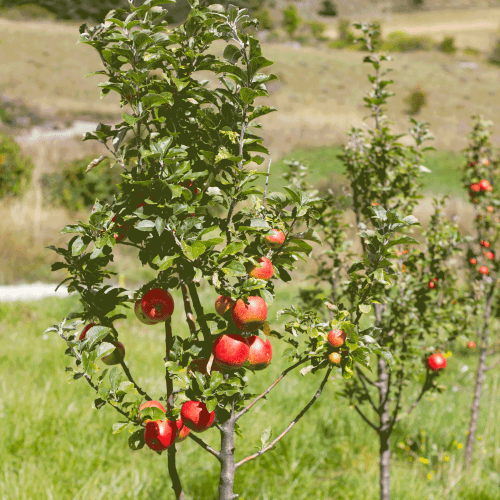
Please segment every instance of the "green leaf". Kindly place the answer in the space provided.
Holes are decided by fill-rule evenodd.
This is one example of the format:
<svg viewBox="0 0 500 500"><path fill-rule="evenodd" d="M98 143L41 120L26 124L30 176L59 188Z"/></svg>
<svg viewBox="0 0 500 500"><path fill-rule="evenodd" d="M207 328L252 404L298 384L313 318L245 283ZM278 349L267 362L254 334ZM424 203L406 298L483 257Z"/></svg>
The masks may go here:
<svg viewBox="0 0 500 500"><path fill-rule="evenodd" d="M242 87L240 90L240 96L242 100L245 104L251 104L259 94L254 90L250 89L246 87Z"/></svg>
<svg viewBox="0 0 500 500"><path fill-rule="evenodd" d="M148 232L152 231L155 227L155 223L153 221L149 220L142 220L137 223L134 227L139 230L142 231Z"/></svg>
<svg viewBox="0 0 500 500"><path fill-rule="evenodd" d="M111 370L110 374L109 375L109 382L111 387L111 391L114 392L116 391L119 385L121 378L122 374L120 368L119 368L115 366Z"/></svg>
<svg viewBox="0 0 500 500"><path fill-rule="evenodd" d="M101 358L107 355L112 353L115 349L115 347L112 343L103 342L97 347L96 352L96 360Z"/></svg>
<svg viewBox="0 0 500 500"><path fill-rule="evenodd" d="M205 252L206 248L203 242L199 241L195 241L191 246L191 250L193 258L194 260Z"/></svg>
<svg viewBox="0 0 500 500"><path fill-rule="evenodd" d="M163 233L166 224L164 219L157 217L156 221L155 222L155 226L159 236Z"/></svg>
<svg viewBox="0 0 500 500"><path fill-rule="evenodd" d="M214 411L218 403L217 399L215 398L211 398L206 401L206 405L208 412L210 412Z"/></svg>
<svg viewBox="0 0 500 500"><path fill-rule="evenodd" d="M139 119L139 117L134 117L125 113L121 113L123 114L121 115L123 119L128 125L132 126L136 125L135 124Z"/></svg>
<svg viewBox="0 0 500 500"><path fill-rule="evenodd" d="M246 242L232 242L224 248L224 249L221 253L220 252L219 259L227 255L233 255L239 252L245 248L246 244Z"/></svg>
<svg viewBox="0 0 500 500"><path fill-rule="evenodd" d="M360 306L359 304L359 309L363 314L367 314L369 313L371 309L371 305L369 304L361 304Z"/></svg>
<svg viewBox="0 0 500 500"><path fill-rule="evenodd" d="M83 237L79 237L73 242L72 247L72 256L78 256L82 254L86 249L88 246L88 242L86 245L84 242L82 238Z"/></svg>
<svg viewBox="0 0 500 500"><path fill-rule="evenodd" d="M245 276L247 273L244 265L240 262L236 260L234 260L227 264L225 268L224 266L222 269L225 274L229 276L235 276L233 277L241 276Z"/></svg>
<svg viewBox="0 0 500 500"><path fill-rule="evenodd" d="M152 262L154 264L158 266L159 267L159 271L163 271L167 269L172 266L174 262L179 256L179 254L176 254L172 256L167 256L160 259L158 255Z"/></svg>
<svg viewBox="0 0 500 500"><path fill-rule="evenodd" d="M269 427L265 429L264 430L261 434L261 440L262 448L264 448L268 443L272 436L272 429L273 428Z"/></svg>
<svg viewBox="0 0 500 500"><path fill-rule="evenodd" d="M114 423L112 427L113 431L113 434L118 434L122 432L128 425L128 422L116 422L118 423Z"/></svg>

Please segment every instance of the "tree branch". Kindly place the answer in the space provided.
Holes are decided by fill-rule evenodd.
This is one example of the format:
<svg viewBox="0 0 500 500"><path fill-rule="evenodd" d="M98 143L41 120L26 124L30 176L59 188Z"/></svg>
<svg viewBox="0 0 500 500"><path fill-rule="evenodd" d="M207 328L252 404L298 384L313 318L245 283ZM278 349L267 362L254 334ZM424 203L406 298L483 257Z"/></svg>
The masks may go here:
<svg viewBox="0 0 500 500"><path fill-rule="evenodd" d="M429 387L430 371L428 367L426 373L426 378L422 387L422 389L419 395L412 405L410 406L403 416L399 416L390 424L393 425L399 422L402 418L408 416L415 408L418 404Z"/></svg>
<svg viewBox="0 0 500 500"><path fill-rule="evenodd" d="M196 325L194 319L193 313L192 312L191 303L189 295L187 286L183 280L181 283L181 289L183 298L185 313L186 311L186 319L191 333L193 336L196 332Z"/></svg>
<svg viewBox="0 0 500 500"><path fill-rule="evenodd" d="M247 462L256 458L273 448L275 444L285 436L302 417L309 409L320 396L331 372L333 366L330 366L327 371L323 380L318 390L311 400L280 435L275 439L267 446L258 452L245 458L241 460L235 464L236 469Z"/></svg>
<svg viewBox="0 0 500 500"><path fill-rule="evenodd" d="M220 453L216 450L211 447L207 444L200 438L196 435L195 435L191 432L187 435L200 446L210 453L218 459L220 459Z"/></svg>
<svg viewBox="0 0 500 500"><path fill-rule="evenodd" d="M363 386L366 395L368 400L374 411L378 414L380 410L380 408L376 406L369 392L369 390L364 380L365 375L363 373L362 377L360 374L359 379ZM362 371L358 368L357 371L359 375Z"/></svg>
<svg viewBox="0 0 500 500"><path fill-rule="evenodd" d="M121 361L120 359L120 364L128 379L134 386L138 392L140 394L146 398L147 400L151 400L151 399L147 393L143 390L138 385L133 378L130 371L129 370L123 359Z"/></svg>
<svg viewBox="0 0 500 500"><path fill-rule="evenodd" d="M370 426L377 432L381 431L380 430L380 427L377 426L366 417L363 412L359 409L357 405L355 405L354 408L356 411L366 423Z"/></svg>
<svg viewBox="0 0 500 500"><path fill-rule="evenodd" d="M498 366L500 365L500 360L499 360L493 364L489 366L485 367L485 371L489 371L494 369Z"/></svg>
<svg viewBox="0 0 500 500"><path fill-rule="evenodd" d="M198 293L196 286L193 282L188 283L188 287L192 300L193 304L197 317L197 321L200 326L203 333L204 339L207 343L210 341L211 334L208 326L204 318L204 310L199 298Z"/></svg>
<svg viewBox="0 0 500 500"><path fill-rule="evenodd" d="M258 396L249 404L235 416L235 422L240 418L254 406L258 401L266 396L285 376L291 371L298 366L306 361L306 359L301 359L293 365L284 370L278 378L262 393Z"/></svg>

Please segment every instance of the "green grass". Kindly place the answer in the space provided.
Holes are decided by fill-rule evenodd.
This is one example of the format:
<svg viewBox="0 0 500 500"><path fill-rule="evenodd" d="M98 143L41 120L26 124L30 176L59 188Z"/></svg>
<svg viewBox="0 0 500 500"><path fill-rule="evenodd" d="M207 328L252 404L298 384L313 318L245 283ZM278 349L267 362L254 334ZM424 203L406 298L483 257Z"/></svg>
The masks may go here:
<svg viewBox="0 0 500 500"><path fill-rule="evenodd" d="M44 341L41 332L77 306L76 298L32 302L0 304L2 350L0 356L0 496L2 500L158 499L172 499L165 455L160 457L148 449L133 452L128 449L125 434L113 435L111 428L118 415L109 407L96 411L91 409L93 393L82 379L70 385L64 381L64 342L52 333ZM434 498L469 500L497 499L500 464L500 433L497 425L497 410L500 400L498 371L488 372L482 407L476 461L471 471L452 488L450 483L459 477L464 448L459 450L453 442L464 444L473 382L471 375L475 362L474 354L457 347L449 361L449 368L439 381L448 386L445 393L425 399L414 413L400 425L393 441L393 498L411 500ZM335 375L311 411L273 451L239 469L235 489L241 500L336 499L376 500L378 492L377 445L374 434L335 393L342 387L342 379ZM237 439L237 459L245 456L259 447L261 431L270 426L276 436L298 412L317 389L322 375L301 376L296 373L286 378L271 394L268 401L258 405L242 422L245 440ZM117 326L127 350L127 362L140 384L146 387L153 397L161 397L164 383L162 373L163 335L161 326L145 327L129 314L129 318ZM217 499L218 462L190 440L178 445L178 467L189 500ZM421 431L441 455L450 456L450 461L438 461L431 480L432 466L409 460L409 454L396 445L408 435L418 436ZM258 375L249 375L252 390L261 391L278 375L282 367L280 347L274 340L275 355L273 365ZM294 291L291 287L281 291L269 317L274 319L277 308L294 301ZM210 444L218 446L217 430L210 430L202 436ZM186 333L179 306L172 323ZM202 293L204 304L212 304L213 297ZM470 366L464 377L461 370L464 364ZM180 294L173 292L176 303L180 303Z"/></svg>
<svg viewBox="0 0 500 500"><path fill-rule="evenodd" d="M330 147L300 148L295 150L272 165L272 169L274 176L270 182L271 188L276 189L287 184L276 177L289 170L284 161L293 159L299 161L309 168L309 182L315 186L322 187L329 187L345 181L345 167L337 157L341 152L341 148L337 146ZM441 195L445 194L454 197L465 198L463 188L461 184L461 170L464 160L459 152L440 150L426 153L423 163L432 173L423 173L421 179L424 185L424 191L429 195Z"/></svg>

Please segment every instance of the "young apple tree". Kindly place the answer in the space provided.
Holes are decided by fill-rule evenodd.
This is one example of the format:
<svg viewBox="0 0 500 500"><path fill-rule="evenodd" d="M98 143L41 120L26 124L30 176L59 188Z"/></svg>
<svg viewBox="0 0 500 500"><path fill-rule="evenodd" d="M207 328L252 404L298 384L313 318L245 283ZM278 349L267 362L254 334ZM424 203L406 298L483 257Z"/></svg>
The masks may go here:
<svg viewBox="0 0 500 500"><path fill-rule="evenodd" d="M51 268L68 270L68 291L80 295L81 309L47 330L57 332L67 344L67 380L84 379L95 393L94 409L110 406L120 414L112 432L129 432L128 443L134 451L147 446L160 454L167 450L168 469L176 499L186 498L176 466L176 444L189 437L220 462L219 500L235 500L234 484L236 469L273 448L296 424L319 397L333 368L340 363L342 371L352 373L357 359L366 365L372 353L391 357L372 337L358 335L359 320L367 305L375 300L374 278L381 280L391 248L398 241L395 232L416 223L414 217L400 218L394 211L373 210L374 230L361 235L366 246L371 249L370 258L356 264L351 286L352 310L336 307L327 321L313 312L291 307L281 312L293 316L280 332L269 327L266 308L275 298L275 284L290 282L297 260L311 253L309 241L320 241L310 225L316 216L317 199L292 184L280 192L270 192L258 183L262 175L253 165L261 165L268 153L256 131L262 126L255 120L275 109L254 102L268 95L265 84L277 77L260 71L273 63L263 56L259 42L248 30L259 23L248 18L245 10L217 5L205 6L194 0L187 22L173 30L166 27L164 0L148 0L138 8L129 0L129 10L112 10L101 25L80 28L80 42L96 49L105 68L95 73L108 78L100 85L103 97L112 92L119 93L123 121L113 126L102 124L84 140L96 140L105 145L123 175L118 194L110 205L97 201L87 221L66 226L62 232L73 235L64 248L50 247L63 258ZM238 422L294 368L308 363L302 373L324 371L319 389L275 439L265 431L261 450L249 456L235 460L235 432L241 433ZM126 361L134 358L133 347L120 342L120 331L134 326L124 322L126 308L133 308L137 322L165 330L165 359L151 359L151 363L165 371L165 392L155 400L130 371ZM155 278L134 291L109 285L115 245L128 245L136 250L139 262L155 271ZM271 338L289 343L281 376L259 395L252 394L245 371L265 369L272 360ZM347 335L340 362L332 355L338 353L328 340L330 331L341 328ZM171 323L171 315L181 302L187 325L186 332ZM220 432L220 449L215 449L199 437L200 432ZM222 57L210 51L214 42L226 42ZM213 294L208 304L203 304L198 290ZM99 168L100 157L87 168ZM103 370L100 362L113 368Z"/></svg>
<svg viewBox="0 0 500 500"><path fill-rule="evenodd" d="M358 336L366 342L378 342L390 351L394 359L391 371L386 354L374 351L376 369L367 371L368 360L363 352L352 350L349 340L342 344L342 334L337 332L331 339L331 344L351 349L350 355L359 363L354 372L356 376L348 379L341 392L351 403L364 422L376 432L380 447L380 499L390 499L391 435L398 422L412 412L428 391L443 390L438 384L439 372L446 367L446 358L442 353L455 335L456 269L453 258L460 248L461 238L455 224L449 222L444 214L444 200L434 200L434 209L427 229L420 233L420 242L408 236L397 236L392 242L371 283L371 298L362 301L361 311L366 313ZM314 288L302 290L302 301L308 305L324 302L323 314L325 318L341 309L349 309L351 322L359 318L359 313L352 307L357 303L358 291L356 280L359 269L374 259L374 245L368 241L378 230L377 224L388 224L393 231L399 231L401 224L394 213L412 213L421 197L420 172L429 172L422 164L426 141L431 138L426 123L411 120L410 139L405 147L399 140L403 137L393 133L385 113L391 81L386 79L388 71L381 68L389 58L377 52L373 42L378 36L378 27L369 23L355 26L362 31L368 54L364 59L374 70L370 77L371 89L364 101L371 114L363 129L352 129L341 156L349 185L342 196L333 192L326 195L319 208L320 215L314 227L321 236L327 249L319 259ZM355 219L355 228L359 233L359 250L362 259L352 265L351 260L356 248L352 248L347 238L349 227L345 222L344 208L349 205ZM378 234L378 241L384 241L385 234ZM408 216L401 221L408 222L415 218Z"/></svg>
<svg viewBox="0 0 500 500"><path fill-rule="evenodd" d="M468 468L472 461L480 408L481 395L486 372L498 365L497 363L487 367L487 357L494 352L491 321L498 315L498 295L497 286L499 266L497 255L500 238L500 219L498 215L500 208L500 196L497 189L500 184L500 151L492 146L489 129L493 123L484 120L481 116L474 116L472 131L469 136L469 146L465 152L466 162L463 171L463 187L469 192L470 200L474 208L474 236L470 238L465 256L467 269L466 292L466 324L475 326L468 329L472 334L467 336L469 348L473 349L478 345L478 364L466 448L465 463Z"/></svg>

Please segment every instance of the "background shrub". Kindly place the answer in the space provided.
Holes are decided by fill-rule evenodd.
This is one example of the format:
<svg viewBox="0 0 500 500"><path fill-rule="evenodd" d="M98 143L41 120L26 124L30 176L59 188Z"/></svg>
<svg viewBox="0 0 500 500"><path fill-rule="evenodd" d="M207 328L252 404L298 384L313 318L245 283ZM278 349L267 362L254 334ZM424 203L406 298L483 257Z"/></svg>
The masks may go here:
<svg viewBox="0 0 500 500"><path fill-rule="evenodd" d="M411 115L415 115L419 114L422 108L427 105L427 93L419 88L421 87L417 87L412 90L408 96L404 100L405 104L407 104L408 108L407 113Z"/></svg>
<svg viewBox="0 0 500 500"><path fill-rule="evenodd" d="M274 22L270 12L268 9L264 9L255 12L254 17L258 19L260 24L259 28L265 30L272 30L274 27Z"/></svg>
<svg viewBox="0 0 500 500"><path fill-rule="evenodd" d="M76 160L66 164L61 164L61 169L55 173L45 174L42 178L42 186L47 197L54 205L62 206L73 211L79 211L93 206L97 197L104 202L111 202L118 189L116 185L121 181L121 171L119 165L109 169L111 162L107 159L97 168L86 173L87 166L95 157L88 157L83 159Z"/></svg>
<svg viewBox="0 0 500 500"><path fill-rule="evenodd" d="M19 6L7 8L2 8L2 3L0 3L0 16L6 18L14 20L26 20L43 19L52 20L56 19L56 15L40 5L31 3L19 5Z"/></svg>
<svg viewBox="0 0 500 500"><path fill-rule="evenodd" d="M439 50L442 52L449 54L454 54L457 50L456 46L455 45L455 40L453 36L445 36L443 40L439 45Z"/></svg>
<svg viewBox="0 0 500 500"><path fill-rule="evenodd" d="M301 19L299 15L295 6L290 4L286 9L283 10L283 19L282 24L286 31L290 36L294 36L293 35L301 23Z"/></svg>
<svg viewBox="0 0 500 500"><path fill-rule="evenodd" d="M396 31L389 34L387 40L382 45L381 50L391 52L400 52L423 51L433 50L435 43L430 37L424 36L412 36L403 31Z"/></svg>
<svg viewBox="0 0 500 500"><path fill-rule="evenodd" d="M19 146L12 137L4 134L0 134L0 198L7 196L16 196L22 194L29 185L33 168L33 164L30 158L22 155L21 150Z"/></svg>
<svg viewBox="0 0 500 500"><path fill-rule="evenodd" d="M323 0L321 10L317 12L319 15L324 16L334 17L338 15L337 7L336 6L332 0Z"/></svg>
<svg viewBox="0 0 500 500"><path fill-rule="evenodd" d="M308 23L312 34L316 39L321 39L323 38L323 34L326 28L326 24L319 22L311 21Z"/></svg>

